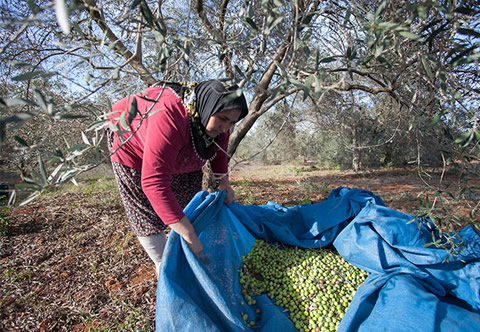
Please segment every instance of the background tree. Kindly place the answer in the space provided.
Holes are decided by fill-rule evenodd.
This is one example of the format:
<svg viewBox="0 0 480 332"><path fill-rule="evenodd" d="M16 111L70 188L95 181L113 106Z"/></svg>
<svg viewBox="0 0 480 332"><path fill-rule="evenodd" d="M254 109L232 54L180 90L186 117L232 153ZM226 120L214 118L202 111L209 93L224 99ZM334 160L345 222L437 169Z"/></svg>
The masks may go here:
<svg viewBox="0 0 480 332"><path fill-rule="evenodd" d="M231 136L228 154L233 157L240 143L262 116L283 102L310 102L313 110L321 110L317 119L329 120L332 128L351 138L342 145L354 168L375 154L370 147L383 148L388 163L396 145L401 146L406 140L416 144L415 161L420 167L434 137L439 133L443 156L436 157L437 161L459 158L462 153L469 160L478 158L477 142L480 135L477 130L479 99L478 77L479 39L478 23L480 6L476 1L358 1L346 2L311 0L284 1L268 0L242 2L233 0L220 2L199 0L176 3L148 0L133 0L128 4L115 0L90 0L48 1L3 2L0 9L3 15L0 54L0 68L5 85L2 101L4 115L0 127L4 139L27 122L37 124L45 120L46 130L33 137L17 135L10 150L37 154L39 170L29 181L39 189L48 184L58 184L98 164L102 160L101 131L104 117L112 101L162 80L199 80L215 77L229 77L237 81L246 91L250 104L250 114L237 125ZM61 121L87 115L98 120L88 129L80 128L81 140L77 145L63 147L62 155L46 146ZM81 155L91 152L96 157L85 164L80 162ZM387 101L394 105L395 117L381 104ZM291 127L297 139L299 126ZM453 148L454 139L463 150ZM327 99L333 107L325 107ZM304 112L299 108L291 108L296 112Z"/></svg>

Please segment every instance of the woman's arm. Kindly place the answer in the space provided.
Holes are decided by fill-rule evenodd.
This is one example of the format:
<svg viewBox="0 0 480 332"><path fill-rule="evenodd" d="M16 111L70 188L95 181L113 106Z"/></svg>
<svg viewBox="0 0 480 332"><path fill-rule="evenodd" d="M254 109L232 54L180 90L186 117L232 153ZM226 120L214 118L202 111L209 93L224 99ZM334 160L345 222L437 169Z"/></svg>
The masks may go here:
<svg viewBox="0 0 480 332"><path fill-rule="evenodd" d="M181 149L191 139L185 134L189 133L188 117L184 108L180 101L167 89L158 104L161 110L155 114L146 119L144 125L147 124L145 138L143 145L142 166L142 189L148 198L157 214L166 225L177 222L185 216L182 208L178 202L171 188L172 175L175 170L175 162Z"/></svg>
<svg viewBox="0 0 480 332"><path fill-rule="evenodd" d="M189 219L185 216L177 222L167 225L178 234L183 237L183 238L187 243L194 254L199 258L202 252L203 247Z"/></svg>

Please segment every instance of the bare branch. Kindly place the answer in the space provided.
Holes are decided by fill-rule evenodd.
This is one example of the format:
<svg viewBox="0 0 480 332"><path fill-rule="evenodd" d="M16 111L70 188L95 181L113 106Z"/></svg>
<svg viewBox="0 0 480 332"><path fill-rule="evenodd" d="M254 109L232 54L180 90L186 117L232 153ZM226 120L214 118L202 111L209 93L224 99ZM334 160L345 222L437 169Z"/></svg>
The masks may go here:
<svg viewBox="0 0 480 332"><path fill-rule="evenodd" d="M230 0L223 0L221 5L219 21L219 31L214 27L208 19L204 11L203 0L196 0L196 7L195 5L196 12L199 17L212 38L216 39L216 36L221 36L223 40L217 40L221 45L221 51L224 56L223 60L225 69L225 73L227 78L233 78L234 74L232 69L231 58L228 52L228 48L226 43L226 39L224 33L224 28L226 11Z"/></svg>
<svg viewBox="0 0 480 332"><path fill-rule="evenodd" d="M206 16L204 12L203 0L196 0L196 5L195 7L197 15L199 16L208 32L213 36L215 35L215 29Z"/></svg>
<svg viewBox="0 0 480 332"><path fill-rule="evenodd" d="M96 0L82 0L89 13L92 19L93 19L114 45L113 49L119 54L126 59L131 66L137 71L140 77L147 85L151 85L155 83L155 79L153 78L151 74L143 64L143 63L137 60L135 54L132 54L124 44L108 26L103 19L99 8L97 7Z"/></svg>
<svg viewBox="0 0 480 332"><path fill-rule="evenodd" d="M4 53L11 44L25 31L30 24L30 22L28 19L17 32L10 37L8 42L1 48L0 49L0 55Z"/></svg>
<svg viewBox="0 0 480 332"><path fill-rule="evenodd" d="M135 55L138 62L142 63L143 59L142 46L143 37L142 39L142 27L143 17L141 13L139 13L139 21L137 29L136 44Z"/></svg>

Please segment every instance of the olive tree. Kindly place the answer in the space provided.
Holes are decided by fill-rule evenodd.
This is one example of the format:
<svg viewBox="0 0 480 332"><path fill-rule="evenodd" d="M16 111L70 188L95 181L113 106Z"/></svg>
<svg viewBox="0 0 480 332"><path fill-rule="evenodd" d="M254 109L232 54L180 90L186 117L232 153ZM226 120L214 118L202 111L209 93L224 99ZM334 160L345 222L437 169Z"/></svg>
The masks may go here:
<svg viewBox="0 0 480 332"><path fill-rule="evenodd" d="M2 28L0 54L0 68L4 82L9 83L1 101L3 115L0 127L3 138L15 134L16 150L38 153L39 170L30 180L36 189L63 182L96 165L105 157L100 153L93 153L97 158L86 164L75 163L87 151L101 151L101 132L106 114L112 101L161 81L169 80L196 81L208 78L227 77L237 81L249 98L249 114L235 128L231 135L228 153L233 156L238 146L260 117L272 110L282 101L303 100L320 105L326 96L336 94L350 106L344 108L344 119L352 119L353 114L361 115L353 97L361 93L373 96L389 96L398 106L398 116L414 120L409 124L419 137L423 132L443 123L457 128L461 135L455 139L469 159L478 159L476 144L480 135L477 130L479 88L478 83L478 26L479 6L476 1L334 1L304 0L210 1L198 0L171 2L148 0L135 0L128 2L115 0L26 1L2 4ZM60 152L40 150L57 127L58 120L91 116L93 124L81 131L81 142ZM49 122L49 130L34 141L13 133L24 123L37 121L41 118ZM388 144L389 138L375 144ZM417 162L420 166L422 155L418 154ZM385 132L383 137L391 137L391 132ZM54 84L63 83L60 91Z"/></svg>

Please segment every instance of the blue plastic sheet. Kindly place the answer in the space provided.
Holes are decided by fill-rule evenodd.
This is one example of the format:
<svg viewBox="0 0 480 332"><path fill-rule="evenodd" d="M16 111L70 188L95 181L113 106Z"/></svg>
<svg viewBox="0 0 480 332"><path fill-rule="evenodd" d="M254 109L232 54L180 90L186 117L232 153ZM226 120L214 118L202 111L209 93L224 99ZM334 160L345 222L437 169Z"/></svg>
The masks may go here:
<svg viewBox="0 0 480 332"><path fill-rule="evenodd" d="M257 297L255 306L248 306L242 296L238 273L242 256L247 255L257 238L305 248L316 248L331 245L350 263L369 272L368 278L357 292L340 325L339 331L477 331L480 325L480 236L469 226L460 232L466 247L460 260L444 264L446 250L425 246L432 238L428 223L409 223L411 216L386 208L382 200L369 191L341 187L334 190L325 202L286 207L270 202L265 205L242 205L235 202L229 205L223 203L225 192L199 192L185 209L185 213L194 224L204 248L202 257L197 259L183 239L173 232L169 235L157 286L156 330L164 331L297 331L281 307L277 306L265 295ZM242 318L244 313L254 320L256 306L263 312L253 328L247 327Z"/></svg>

